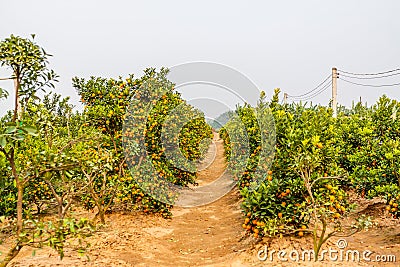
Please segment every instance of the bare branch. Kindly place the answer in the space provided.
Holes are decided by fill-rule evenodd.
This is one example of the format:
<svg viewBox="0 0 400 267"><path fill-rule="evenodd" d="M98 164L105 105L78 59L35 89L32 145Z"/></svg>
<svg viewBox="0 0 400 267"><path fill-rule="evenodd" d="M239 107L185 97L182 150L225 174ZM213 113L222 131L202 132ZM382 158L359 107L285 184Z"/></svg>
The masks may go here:
<svg viewBox="0 0 400 267"><path fill-rule="evenodd" d="M14 77L9 77L7 78L0 78L0 81L7 80L12 80L16 78Z"/></svg>

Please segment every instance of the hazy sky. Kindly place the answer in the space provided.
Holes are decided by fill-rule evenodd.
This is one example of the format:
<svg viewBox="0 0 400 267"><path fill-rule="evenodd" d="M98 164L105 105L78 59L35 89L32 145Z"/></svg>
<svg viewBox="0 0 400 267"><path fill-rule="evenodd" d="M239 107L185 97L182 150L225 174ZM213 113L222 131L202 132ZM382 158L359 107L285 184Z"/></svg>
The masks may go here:
<svg viewBox="0 0 400 267"><path fill-rule="evenodd" d="M225 64L245 74L270 97L276 86L292 95L301 94L311 89L329 75L333 66L352 72L380 72L400 67L400 0L330 1L173 1L49 1L2 1L0 15L0 40L12 34L28 37L32 33L36 34L36 41L55 57L50 59L51 66L61 77L56 91L72 98L73 103L79 105L77 94L70 84L73 76L85 77L94 76L116 77L134 73L139 77L145 67L168 67L190 61L207 61ZM382 93L394 98L400 98L400 86L388 88L371 88L350 85L338 80L338 102L347 106L362 95L363 101L374 102ZM330 89L312 100L326 105L330 98ZM228 96L210 89L204 89L204 98L208 94L217 95L228 102ZM2 100L0 114L12 106L10 100ZM12 82L1 81L0 87L12 89ZM186 89L183 96L191 98L198 94ZM383 83L400 82L400 76L394 76ZM6 76L9 72L3 69L0 73L0 77Z"/></svg>

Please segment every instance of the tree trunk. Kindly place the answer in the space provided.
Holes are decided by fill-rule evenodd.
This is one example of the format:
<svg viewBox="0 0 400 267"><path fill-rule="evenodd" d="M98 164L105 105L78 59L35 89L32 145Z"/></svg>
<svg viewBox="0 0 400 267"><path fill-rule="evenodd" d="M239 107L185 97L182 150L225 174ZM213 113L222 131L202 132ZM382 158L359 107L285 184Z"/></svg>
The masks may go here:
<svg viewBox="0 0 400 267"><path fill-rule="evenodd" d="M100 218L100 222L103 224L105 224L105 211L102 206L103 205L98 205L98 214Z"/></svg>
<svg viewBox="0 0 400 267"><path fill-rule="evenodd" d="M15 121L19 120L22 112L21 111L21 106L19 102L20 101L19 88L20 88L19 73L14 73L16 77L14 79L15 98L15 105L13 121L15 122Z"/></svg>
<svg viewBox="0 0 400 267"><path fill-rule="evenodd" d="M19 236L23 228L23 197L24 189L23 185L19 182L17 184L18 195L17 198L17 235ZM19 179L18 176L17 179Z"/></svg>
<svg viewBox="0 0 400 267"><path fill-rule="evenodd" d="M63 214L63 199L60 197L56 197L56 200L58 204L58 215L59 219L63 219L64 215Z"/></svg>
<svg viewBox="0 0 400 267"><path fill-rule="evenodd" d="M17 244L9 250L6 256L2 262L0 262L0 267L4 267L8 265L19 253L22 247Z"/></svg>
<svg viewBox="0 0 400 267"><path fill-rule="evenodd" d="M16 169L14 157L15 151L12 149L10 152L10 157L9 159L13 176L15 180L17 189L17 234L18 236L21 232L23 227L23 200L24 186L19 179L19 177Z"/></svg>

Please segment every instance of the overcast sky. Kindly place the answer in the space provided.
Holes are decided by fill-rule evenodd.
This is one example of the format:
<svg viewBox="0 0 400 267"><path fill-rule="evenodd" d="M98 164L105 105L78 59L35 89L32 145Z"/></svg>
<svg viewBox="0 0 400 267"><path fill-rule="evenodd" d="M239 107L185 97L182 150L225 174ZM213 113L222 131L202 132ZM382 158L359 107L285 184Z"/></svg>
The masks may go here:
<svg viewBox="0 0 400 267"><path fill-rule="evenodd" d="M35 33L37 43L55 56L50 59L51 66L61 77L56 91L71 98L74 104L79 105L78 97L71 85L71 78L75 76L83 77L96 76L112 77L125 76L130 73L140 76L145 67L169 67L186 62L205 61L224 64L238 70L249 78L270 97L274 88L280 87L283 92L296 95L309 91L330 74L333 67L352 72L365 73L385 71L400 67L400 0L330 1L211 1L207 0L199 1L75 1L22 1L2 1L0 16L0 40L12 34L28 37L31 33ZM338 80L338 102L348 106L362 95L363 101L374 102L382 93L394 98L400 98L400 87L380 88L361 87L347 84ZM211 95L232 104L235 100L223 92L207 88L201 94L198 87L190 92L190 88L182 89L186 98ZM328 104L331 90L327 90L311 100L317 103ZM0 115L12 107L10 99L1 101ZM400 75L383 81L377 84L400 82ZM11 91L12 81L1 81L0 86ZM8 76L9 70L1 69L0 77Z"/></svg>

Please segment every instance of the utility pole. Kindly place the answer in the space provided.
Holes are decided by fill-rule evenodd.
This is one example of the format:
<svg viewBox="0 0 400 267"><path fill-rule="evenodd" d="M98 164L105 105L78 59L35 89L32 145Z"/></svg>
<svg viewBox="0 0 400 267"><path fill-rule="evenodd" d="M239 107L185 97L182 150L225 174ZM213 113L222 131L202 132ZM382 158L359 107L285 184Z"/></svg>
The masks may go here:
<svg viewBox="0 0 400 267"><path fill-rule="evenodd" d="M337 72L337 68L332 68L332 101L333 117L336 118L337 116L337 76L338 78Z"/></svg>
<svg viewBox="0 0 400 267"><path fill-rule="evenodd" d="M288 104L287 103L288 94L286 93L284 93L284 97L283 100L284 104Z"/></svg>

